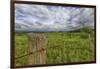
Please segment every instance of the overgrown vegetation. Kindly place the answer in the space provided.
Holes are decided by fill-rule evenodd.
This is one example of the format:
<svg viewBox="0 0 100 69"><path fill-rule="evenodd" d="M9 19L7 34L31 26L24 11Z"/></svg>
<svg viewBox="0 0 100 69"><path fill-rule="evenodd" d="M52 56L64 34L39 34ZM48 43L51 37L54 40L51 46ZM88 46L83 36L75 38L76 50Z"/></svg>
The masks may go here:
<svg viewBox="0 0 100 69"><path fill-rule="evenodd" d="M92 38L94 38L94 36L89 37L89 36L92 31L93 30L87 29L82 29L82 31L80 32L48 32L42 33L47 37L48 41L47 46L48 49L46 51L46 64L53 64L64 63L79 62L94 61L94 41L91 41ZM21 56L22 55L26 53L27 52L28 44L28 40L27 33L16 33L15 36L15 57ZM28 65L27 62L27 57L29 56L24 57L19 59L17 59L15 61L17 66L22 65ZM49 47L53 47L54 48L51 48Z"/></svg>

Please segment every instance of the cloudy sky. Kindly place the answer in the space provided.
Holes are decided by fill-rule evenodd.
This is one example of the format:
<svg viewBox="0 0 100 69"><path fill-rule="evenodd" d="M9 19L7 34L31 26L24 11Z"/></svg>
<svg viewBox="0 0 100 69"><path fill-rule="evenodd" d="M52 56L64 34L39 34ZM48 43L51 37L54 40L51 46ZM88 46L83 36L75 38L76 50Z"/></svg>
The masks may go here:
<svg viewBox="0 0 100 69"><path fill-rule="evenodd" d="M39 5L25 4L15 4L15 12L14 10L15 14L15 31L40 31L40 32L43 31L41 32L46 31L69 31L73 29L77 29L81 27L83 26L81 25L88 26L93 26L94 21L94 17L93 12L94 14L94 9L92 8L86 8L74 7L70 7L54 6Z"/></svg>

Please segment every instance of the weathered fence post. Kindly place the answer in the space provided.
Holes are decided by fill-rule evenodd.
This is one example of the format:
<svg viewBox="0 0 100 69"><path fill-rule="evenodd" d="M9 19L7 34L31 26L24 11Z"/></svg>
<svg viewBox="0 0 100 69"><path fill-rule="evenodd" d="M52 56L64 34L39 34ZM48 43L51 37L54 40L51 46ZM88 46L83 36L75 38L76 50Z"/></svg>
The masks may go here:
<svg viewBox="0 0 100 69"><path fill-rule="evenodd" d="M45 47L46 49L47 40L45 35L41 33L29 33L28 36L28 40L29 44L28 53L32 52L34 54L29 55L28 58L28 63L29 65L34 64L45 64L46 60L46 54Z"/></svg>

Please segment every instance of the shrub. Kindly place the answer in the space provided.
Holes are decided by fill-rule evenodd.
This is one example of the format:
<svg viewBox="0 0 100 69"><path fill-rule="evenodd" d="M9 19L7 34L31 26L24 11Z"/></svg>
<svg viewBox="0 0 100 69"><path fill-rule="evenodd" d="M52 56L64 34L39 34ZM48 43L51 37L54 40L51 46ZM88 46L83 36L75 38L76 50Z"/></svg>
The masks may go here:
<svg viewBox="0 0 100 69"><path fill-rule="evenodd" d="M79 30L82 32L89 33L93 32L92 31L92 29L90 28L83 28Z"/></svg>
<svg viewBox="0 0 100 69"><path fill-rule="evenodd" d="M85 39L89 38L89 35L85 33L83 34L82 35L81 33L80 38Z"/></svg>

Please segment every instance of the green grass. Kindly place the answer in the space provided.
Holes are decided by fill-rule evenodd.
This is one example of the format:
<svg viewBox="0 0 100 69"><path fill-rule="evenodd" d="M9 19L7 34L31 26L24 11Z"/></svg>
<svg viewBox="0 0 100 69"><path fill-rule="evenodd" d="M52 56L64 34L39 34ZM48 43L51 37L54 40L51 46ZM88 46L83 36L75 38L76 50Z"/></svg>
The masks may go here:
<svg viewBox="0 0 100 69"><path fill-rule="evenodd" d="M15 57L18 57L22 55L27 53L28 44L27 43L28 39L26 34L18 33L20 34L16 33L18 34L15 34ZM23 57L21 58L16 60L15 63L17 66L22 65L26 65L27 64L26 59L27 61L27 57Z"/></svg>
<svg viewBox="0 0 100 69"><path fill-rule="evenodd" d="M81 62L94 61L94 42L91 42L91 39L94 37L89 38L89 34L84 32L51 32L51 33L49 32L47 33L41 33L44 34L46 36L48 41L47 46L48 49L46 51L46 64L51 64L66 63ZM28 40L27 33L16 33L15 36L15 57L17 57L27 53L28 44ZM16 64L16 66L21 65L28 65L27 62L27 56L19 59L17 59L15 60ZM56 47L54 48L51 47Z"/></svg>

